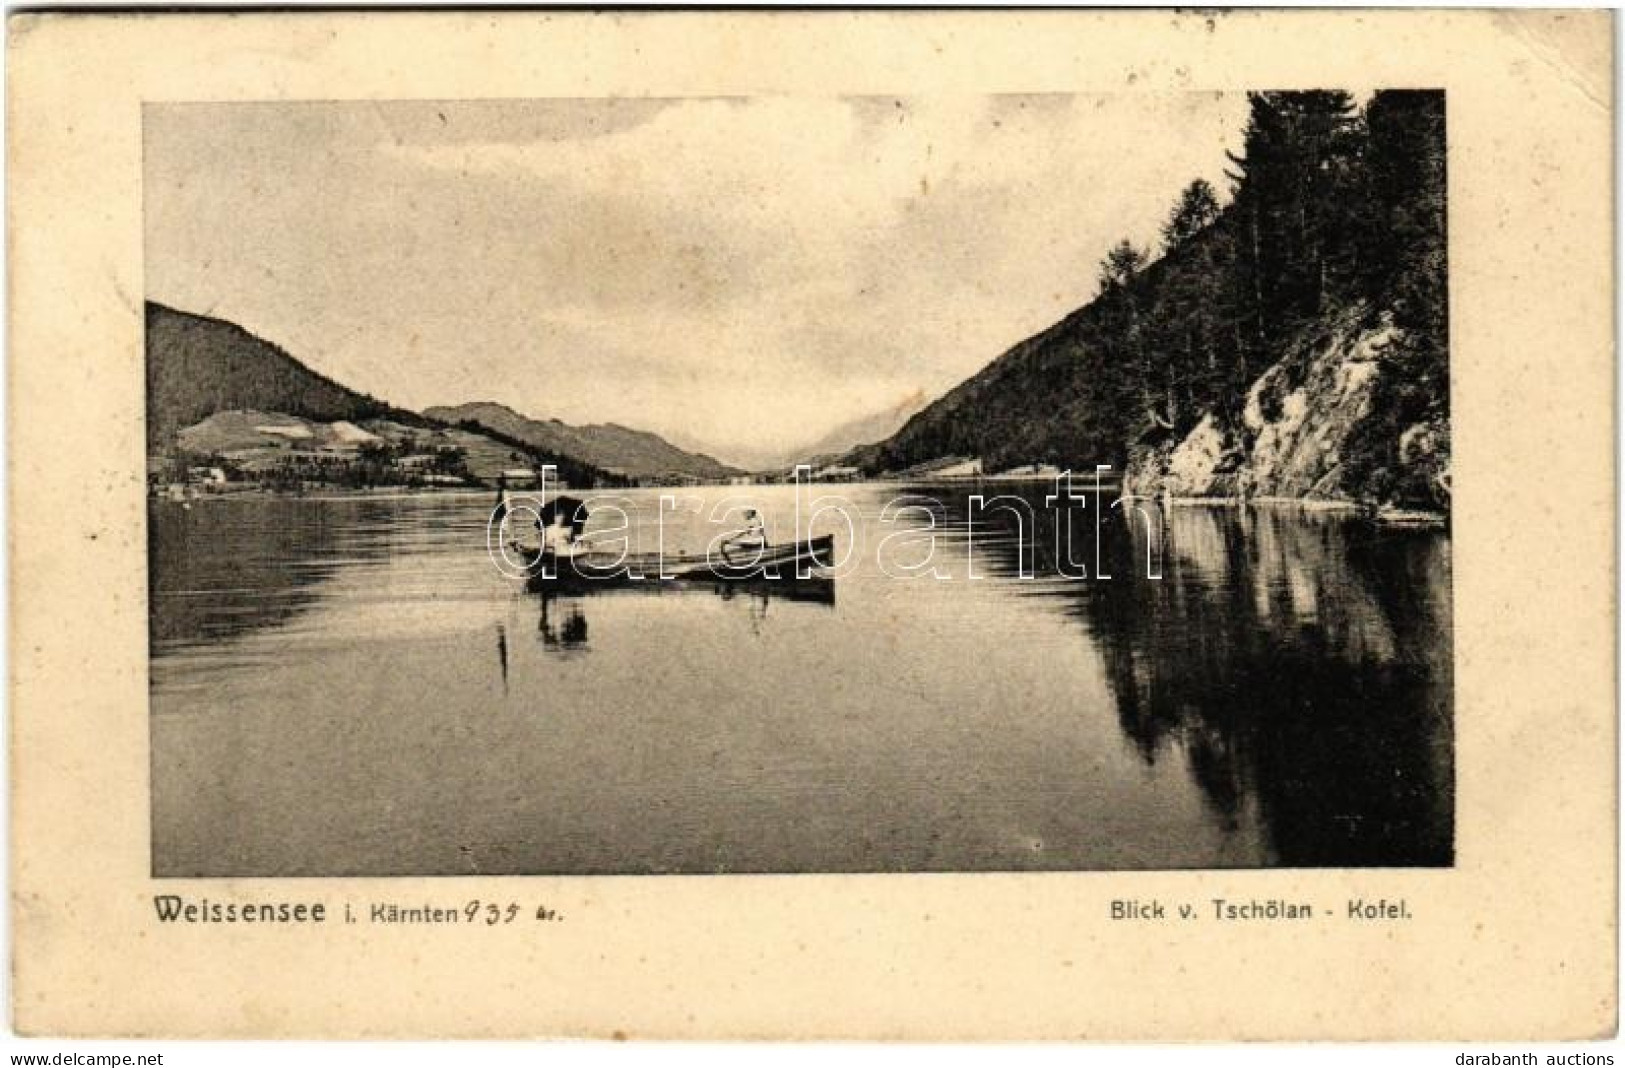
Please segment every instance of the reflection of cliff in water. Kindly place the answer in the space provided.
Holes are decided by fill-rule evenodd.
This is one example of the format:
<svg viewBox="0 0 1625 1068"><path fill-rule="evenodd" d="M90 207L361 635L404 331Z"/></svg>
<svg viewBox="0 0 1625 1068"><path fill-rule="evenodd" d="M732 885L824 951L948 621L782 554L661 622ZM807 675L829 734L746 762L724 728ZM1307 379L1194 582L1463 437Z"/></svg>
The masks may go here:
<svg viewBox="0 0 1625 1068"><path fill-rule="evenodd" d="M358 520L382 527L390 522L389 502L358 501L336 512L331 501L322 506L271 499L203 502L188 508L172 502L151 502L148 509L149 631L152 655L157 656L186 645L230 638L284 623L316 602L319 588L344 562L387 555L387 545L341 537L334 532L352 527Z"/></svg>
<svg viewBox="0 0 1625 1068"><path fill-rule="evenodd" d="M1220 816L1234 820L1246 798L1255 797L1279 864L1311 866L1447 864L1453 857L1453 768L1448 541L1439 534L1377 531L1361 524L1289 513L1176 509L1170 516L1165 580L1094 584L1079 606L1106 652L1122 724L1149 760L1164 745L1183 744L1206 795ZM1119 573L1128 574L1127 546L1123 544Z"/></svg>
<svg viewBox="0 0 1625 1068"><path fill-rule="evenodd" d="M1257 817L1279 864L1290 866L1443 866L1452 862L1454 793L1449 539L1444 533L1377 529L1355 520L1290 510L1175 507L1163 520L1161 580L1146 579L1145 534L1137 520L1132 536L1121 521L1109 524L1100 542L1109 580L1051 582L1056 516L1038 506L1036 590L1061 600L1101 647L1122 730L1149 764L1176 747L1182 751L1217 820L1229 826ZM978 554L993 575L1015 573L1015 545L989 537L979 542ZM1092 517L1080 527L1075 558L1093 565Z"/></svg>

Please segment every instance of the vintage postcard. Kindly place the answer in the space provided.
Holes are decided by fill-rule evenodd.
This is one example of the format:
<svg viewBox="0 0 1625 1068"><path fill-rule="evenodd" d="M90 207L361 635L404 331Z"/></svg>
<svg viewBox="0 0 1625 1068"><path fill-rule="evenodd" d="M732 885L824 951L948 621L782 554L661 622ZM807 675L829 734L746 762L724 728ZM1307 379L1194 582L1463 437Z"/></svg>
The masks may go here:
<svg viewBox="0 0 1625 1068"><path fill-rule="evenodd" d="M1596 12L1140 12L19 14L9 24L13 1025L42 1035L995 1039L1586 1038L1615 1028L1612 19Z"/></svg>

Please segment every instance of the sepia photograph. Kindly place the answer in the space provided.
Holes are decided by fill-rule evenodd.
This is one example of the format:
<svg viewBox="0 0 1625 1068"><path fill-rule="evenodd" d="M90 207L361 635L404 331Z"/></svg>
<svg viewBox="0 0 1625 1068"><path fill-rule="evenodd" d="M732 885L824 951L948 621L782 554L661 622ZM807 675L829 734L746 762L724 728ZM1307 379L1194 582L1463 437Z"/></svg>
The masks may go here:
<svg viewBox="0 0 1625 1068"><path fill-rule="evenodd" d="M1243 86L1206 92L146 103L142 110L152 875L194 877L1066 871L1302 867L1450 867L1455 843L1446 94L1436 88Z"/></svg>

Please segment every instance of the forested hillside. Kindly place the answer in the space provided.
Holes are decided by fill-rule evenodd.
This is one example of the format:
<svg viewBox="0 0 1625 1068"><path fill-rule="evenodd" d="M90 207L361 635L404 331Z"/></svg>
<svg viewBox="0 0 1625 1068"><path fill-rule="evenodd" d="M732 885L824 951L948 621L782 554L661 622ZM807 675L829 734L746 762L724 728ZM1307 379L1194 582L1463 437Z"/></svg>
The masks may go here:
<svg viewBox="0 0 1625 1068"><path fill-rule="evenodd" d="M154 459L186 454L194 459L220 461L220 454L259 449L269 443L294 454L305 438L268 434L260 424L289 424L288 416L314 425L305 427L313 441L334 433L327 423L359 424L373 453L371 467L351 465L342 472L298 464L283 471L289 479L312 481L340 474L358 484L377 483L389 446L411 453L419 446L454 449L464 457L468 477L492 482L506 466L553 464L564 480L575 486L620 485L627 480L565 451L545 449L487 428L443 422L354 391L309 368L280 347L229 321L187 313L150 301L146 305L147 450Z"/></svg>
<svg viewBox="0 0 1625 1068"><path fill-rule="evenodd" d="M149 451L161 452L171 446L176 432L219 411L238 409L282 412L316 421L359 420L386 416L410 424L424 424L421 417L347 388L315 372L277 346L230 322L180 311L149 301L146 305L147 440Z"/></svg>
<svg viewBox="0 0 1625 1068"><path fill-rule="evenodd" d="M1205 181L1192 182L1169 212L1158 250L1136 248L1125 239L1104 254L1095 299L1057 325L1018 345L924 411L885 443L853 452L852 461L877 474L947 455L981 457L988 472L1040 461L1086 469L1103 462L1127 470L1136 488L1202 495L1245 493L1338 497L1382 503L1448 507L1449 423L1444 95L1436 90L1379 91L1362 109L1348 92L1253 92L1242 153L1231 156L1229 203Z"/></svg>

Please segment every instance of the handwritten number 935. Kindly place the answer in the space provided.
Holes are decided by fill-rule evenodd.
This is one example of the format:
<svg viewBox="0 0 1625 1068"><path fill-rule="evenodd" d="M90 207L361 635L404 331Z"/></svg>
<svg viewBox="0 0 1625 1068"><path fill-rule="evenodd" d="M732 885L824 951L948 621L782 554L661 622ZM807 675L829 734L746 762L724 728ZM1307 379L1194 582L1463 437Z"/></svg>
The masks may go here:
<svg viewBox="0 0 1625 1068"><path fill-rule="evenodd" d="M478 900L471 900L462 909L468 923L482 922L489 926L512 923L520 913L522 907L516 903L501 904L494 902L482 902ZM555 911L544 906L538 906L535 917L539 920L553 919L556 915Z"/></svg>

